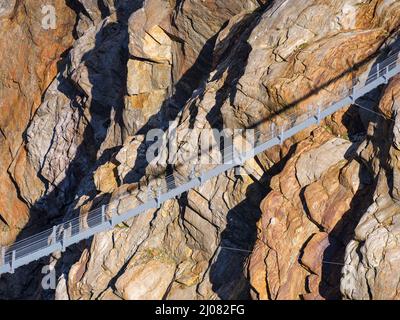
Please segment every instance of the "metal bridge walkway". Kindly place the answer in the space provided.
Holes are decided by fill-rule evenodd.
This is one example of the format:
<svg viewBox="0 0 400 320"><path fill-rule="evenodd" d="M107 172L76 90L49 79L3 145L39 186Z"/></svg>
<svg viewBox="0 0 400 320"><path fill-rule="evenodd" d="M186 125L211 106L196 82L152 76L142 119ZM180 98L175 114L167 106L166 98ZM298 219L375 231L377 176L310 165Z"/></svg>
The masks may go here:
<svg viewBox="0 0 400 320"><path fill-rule="evenodd" d="M137 203L133 203L131 198L129 207L123 208L124 198L120 198L106 206L94 210L84 215L62 223L42 232L21 240L8 247L2 247L0 251L0 274L7 273L13 273L15 269L58 251L64 251L67 247L86 239L98 233L112 229L118 224L150 209L159 208L162 203L198 186L224 172L241 165L246 161L274 146L281 144L284 140L309 127L318 123L324 118L332 114L345 106L352 104L360 97L381 85L387 83L389 79L400 73L399 51L374 67L375 72L366 79L358 79L359 83L350 89L346 89L343 95L339 94L341 98L337 101L325 107L311 107L308 112L288 116L284 115L286 121L283 125L277 126L271 122L268 129L259 130L257 140L250 151L241 153L230 152L230 160L198 175L194 174L190 177L183 177L175 173L164 178L167 185L157 191L155 196L151 186L147 186L147 198L143 201L137 198Z"/></svg>

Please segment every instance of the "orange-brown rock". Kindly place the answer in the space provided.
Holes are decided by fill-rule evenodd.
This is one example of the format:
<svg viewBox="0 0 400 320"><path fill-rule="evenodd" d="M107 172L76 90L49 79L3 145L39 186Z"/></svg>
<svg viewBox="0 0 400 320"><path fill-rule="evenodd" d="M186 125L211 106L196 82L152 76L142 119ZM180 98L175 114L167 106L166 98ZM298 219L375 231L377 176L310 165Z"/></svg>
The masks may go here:
<svg viewBox="0 0 400 320"><path fill-rule="evenodd" d="M30 206L41 209L37 224L64 215L65 220L79 216L83 226L88 226L88 212L106 204L106 215L120 214L142 203L150 195L145 187L150 181L156 193L167 185L164 175L175 172L172 184L192 175L193 166L203 172L213 166L201 162L198 152L203 132L213 129L259 128L262 136L269 134L272 122L281 128L309 117L310 113L348 95L350 86L367 78L389 51L395 49L400 25L400 3L396 1L323 0L225 1L172 0L118 1L71 0L78 16L75 24L71 11L65 10L60 28L42 37L37 26L39 12L21 10L42 1L33 0L25 5L18 1L0 7L0 22L9 27L5 38L18 31L24 40L23 44L0 44L0 48L21 48L9 59L19 64L20 68L6 66L3 80L6 102L4 120L0 118L0 166L5 188L0 190L0 206L9 207L0 224L11 221L15 230L25 227ZM26 288L31 286L35 296L68 299L278 299L398 298L398 221L400 138L397 101L399 82L392 80L381 99L382 87L356 102L360 107L348 106L320 124L307 129L233 170L226 172L181 196L138 216L50 258L50 264L57 267L57 287L53 296L40 289L42 261L21 270L30 278L9 276L0 285L1 297L25 295ZM145 157L152 146L145 136L153 128L164 129L159 149L152 160ZM72 26L76 38L54 78L56 65L63 48L70 47ZM218 158L222 154L214 149L211 156ZM176 138L176 148L172 147L169 138ZM7 233L9 241L18 232Z"/></svg>
<svg viewBox="0 0 400 320"><path fill-rule="evenodd" d="M271 299L307 299L340 298L340 276L345 248L372 186L369 169L358 157L358 144L346 121L359 117L348 109L333 117L322 126L310 128L244 166L250 176L239 178L229 172L216 178L179 200L171 200L156 212L150 225L146 225L150 218L142 216L113 231L95 237L90 249L91 253L85 276L73 285L86 289L74 298L149 298L152 294L142 289L136 293L132 285L143 279L151 288L154 284L146 271L151 270L163 284L160 294L167 298L250 298ZM184 1L171 11L172 27L164 15L144 14L155 2L146 2L144 11L135 12L129 23L131 60L129 66L138 72L129 76L129 101L137 104L137 109L143 110L151 96L155 99L168 82L163 72L154 73L154 64L162 64L164 70L172 69L171 98L147 124L151 128L158 121L172 115L172 123L164 125L176 128L179 148L172 151L165 147L150 164L139 159L145 148L141 135L127 139L115 157L120 163L117 168L121 181L134 181L131 187L121 186L112 195L112 200L125 191L129 200L118 201L122 207L144 196L141 183L154 178L156 184L164 185L159 175L167 169L166 158L174 158L173 166L182 176L189 176L190 165L197 164L197 159L185 160L183 154L197 150L201 130L213 128L246 128L263 121L262 131L272 118L280 126L294 120L290 114L302 115L312 106L324 106L347 94L356 76L366 77L375 63L375 53L385 44L391 43L390 35L396 31L400 18L392 14L400 9L395 4L373 1L361 6L353 1L344 0L328 4L323 1L275 1L259 9L243 7L225 24L219 18L224 9L216 9L212 4ZM173 259L177 276L165 290L170 274L162 275L163 263L136 264L138 256L150 249L162 246ZM269 186L268 193L260 206L261 186L266 181ZM141 25L154 39L135 31ZM114 276L119 288L112 288L107 285ZM370 20L369 13L375 6L380 8ZM365 137L362 124L355 133ZM205 76L192 81L193 74ZM203 63L210 59L214 64ZM197 18L200 12L205 18ZM351 68L358 64L357 71Z"/></svg>
<svg viewBox="0 0 400 320"><path fill-rule="evenodd" d="M32 170L23 158L25 152L23 144L24 133L29 123L40 104L42 95L58 71L57 65L63 52L71 46L73 40L72 35L75 18L74 12L62 1L28 0L30 1L11 1L8 5L8 14L0 17L0 55L2 59L0 66L0 107L1 111L0 120L0 185L0 244L10 243L14 239L29 220L29 207L37 199L22 199L19 194L20 185L25 184L34 191L41 183L36 173L31 175L32 179L25 180L24 172ZM53 5L57 14L57 21L56 28L47 30L42 27L42 20L44 16L41 10L43 5Z"/></svg>
<svg viewBox="0 0 400 320"><path fill-rule="evenodd" d="M399 274L399 215L400 210L398 202L399 178L398 118L398 110L400 98L400 77L396 76L384 90L383 95L376 107L379 114L370 123L368 131L370 135L362 146L361 154L366 162L370 163L374 175L375 187L373 195L367 203L367 208L361 212L362 216L355 228L354 233L346 248L343 272L341 280L341 291L345 299L399 299L398 286L400 282Z"/></svg>

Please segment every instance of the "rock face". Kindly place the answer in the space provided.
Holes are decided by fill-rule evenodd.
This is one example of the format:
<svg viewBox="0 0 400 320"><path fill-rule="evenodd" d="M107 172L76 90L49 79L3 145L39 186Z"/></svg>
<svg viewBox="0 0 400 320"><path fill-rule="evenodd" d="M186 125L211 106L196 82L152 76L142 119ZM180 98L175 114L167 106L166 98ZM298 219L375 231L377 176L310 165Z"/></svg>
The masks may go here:
<svg viewBox="0 0 400 320"><path fill-rule="evenodd" d="M371 178L367 169L359 159L351 142L337 138L327 131L321 129L314 131L314 136L303 141L297 145L293 155L280 173L271 180L272 190L263 201L261 206L263 214L258 224L259 236L248 266L251 281L254 291L253 296L263 299L303 299L340 298L339 286L340 270L344 249L358 215L370 191ZM339 146L334 155L327 151L334 145ZM309 164L318 159L319 166L312 167ZM311 173L304 180L305 172ZM303 160L308 158L308 164Z"/></svg>
<svg viewBox="0 0 400 320"><path fill-rule="evenodd" d="M399 90L400 78L396 77L385 89L380 102L377 108L383 116L377 118L374 124L370 123L369 132L369 137L360 150L360 154L374 169L375 189L368 208L364 212L354 231L354 235L346 248L345 265L341 281L341 291L346 299L399 299L397 287L399 283L398 269L399 249L398 244L399 228L398 179L398 156L399 152L397 134L398 112L400 91ZM392 137L387 139L382 137Z"/></svg>
<svg viewBox="0 0 400 320"><path fill-rule="evenodd" d="M336 115L326 122L328 131L321 134L320 129L313 132L312 138L308 138L298 144L281 172L272 178L271 185L272 190L262 202L262 216L258 224L258 239L248 264L254 298L269 299L337 299L342 297L354 299L371 298L395 298L396 277L392 271L396 273L394 244L386 241L391 233L385 226L378 227L381 220L375 221L375 213L383 210L387 222L395 223L391 218L396 210L392 198L394 194L388 187L384 188L380 184L387 182L395 188L395 168L391 174L388 170L383 171L390 156L388 142L375 138L382 116L357 110L361 118L350 121L345 118L354 115L354 110L349 109L340 116ZM358 102L361 106L379 110L379 91ZM395 112L391 110L397 97L391 92L383 95L381 103L386 103L387 111L383 112L389 119ZM362 11L354 10L354 15L364 21L360 24L357 19L351 28L366 28L367 24L364 15L370 10L361 5ZM352 133L351 143L332 136L332 129L334 134ZM399 10L398 5L386 7L380 2L378 12ZM367 239L372 231L375 236L367 252ZM380 265L378 261L385 256L384 249L390 252L388 259ZM380 137L392 136L390 129L379 133ZM378 274L386 274L381 278L377 276L376 265L384 266ZM357 120L364 125L354 132ZM379 243L377 233L386 231L386 239L381 234ZM378 206L377 197L387 199ZM395 88L398 81L393 81L388 88ZM386 120L384 125L393 128L390 120ZM379 21L384 22L384 18L375 17ZM391 260L392 266L384 264ZM341 13L349 12L348 8ZM342 124L338 126L338 118ZM371 28L376 29L372 23Z"/></svg>
<svg viewBox="0 0 400 320"><path fill-rule="evenodd" d="M199 157L187 159L187 154L195 156L204 131L215 129L240 129L258 126L262 135L271 122L283 126L304 114L312 106L325 106L345 94L358 76L363 81L381 59L396 47L400 23L400 4L395 1L375 1L342 0L328 3L320 0L233 1L160 0L113 1L74 0L68 2L71 10L63 9L62 24L47 41L45 51L17 47L25 55L17 62L21 67L4 77L4 91L14 89L14 95L7 93L7 116L0 116L1 150L0 175L4 175L4 197L0 197L2 243L11 243L30 218L33 226L47 225L60 218L85 217L87 212L105 204L120 214L146 197L144 185L149 182L159 187L165 184L164 175L173 170L178 178L190 176L192 165L201 170L206 168ZM363 109L350 105L318 126L312 127L244 164L241 176L229 171L150 212L141 215L51 258L20 269L18 286L7 288L7 283L15 280L15 275L4 276L0 281L0 296L69 299L329 299L397 298L397 200L399 196L397 154L400 146L396 102L400 86L398 78L391 83L357 102ZM22 17L21 5L0 2L0 24L15 25L16 30L35 30L33 17ZM56 269L57 287L48 293L39 288L25 291L32 278L42 280L41 267L48 263ZM161 148L152 161L144 157L153 147L147 135L153 129L163 129ZM27 61L44 56L38 66ZM55 65L63 50L68 49L68 53ZM174 138L176 149L166 144ZM10 105L22 106L18 111Z"/></svg>
<svg viewBox="0 0 400 320"><path fill-rule="evenodd" d="M14 0L8 1L4 0L0 2L0 17L1 19L8 18L11 16L15 9L16 5L16 0Z"/></svg>
<svg viewBox="0 0 400 320"><path fill-rule="evenodd" d="M48 5L48 1L36 0L27 1L23 4L19 1L0 1L0 53L2 60L0 67L0 107L1 111L0 124L0 179L1 183L0 194L0 244L4 245L13 241L29 220L31 214L29 210L40 195L40 189L41 182L37 176L37 171L26 162L26 153L24 137L25 131L34 116L40 104L41 97L57 73L57 65L63 52L71 46L73 40L72 33L75 16L74 12L62 1L54 1L54 7L57 13L57 29L45 29L41 23L46 18L41 9L44 5ZM26 197L20 194L22 188L32 190Z"/></svg>

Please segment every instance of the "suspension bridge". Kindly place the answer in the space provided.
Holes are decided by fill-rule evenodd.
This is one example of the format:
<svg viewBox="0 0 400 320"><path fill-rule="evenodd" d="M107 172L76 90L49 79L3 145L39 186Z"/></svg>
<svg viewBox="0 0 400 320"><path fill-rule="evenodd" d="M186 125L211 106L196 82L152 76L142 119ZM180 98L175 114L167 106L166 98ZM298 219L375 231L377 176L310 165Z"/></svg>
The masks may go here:
<svg viewBox="0 0 400 320"><path fill-rule="evenodd" d="M193 171L190 176L184 177L175 172L165 177L165 184L155 190L150 184L144 187L146 196L142 201L139 197L134 201L129 197L119 198L107 205L102 206L86 214L61 223L49 229L18 241L11 245L0 249L0 274L9 273L14 273L15 269L59 251L65 252L66 248L83 240L88 239L98 233L110 230L119 224L149 210L158 208L167 200L175 198L188 191L201 185L222 173L242 165L248 160L274 146L282 144L284 140L313 125L318 124L322 120L345 106L354 104L356 100L383 84L387 83L391 78L400 73L399 51L380 62L376 63L369 75L363 80L361 76L350 89L346 88L342 93L336 94L339 98L334 102L326 106L314 106L306 112L285 115L285 123L278 125L271 121L269 127L257 130L256 139L250 151L237 152L231 147L227 157L223 162L210 169L200 172ZM128 199L129 205L124 207Z"/></svg>

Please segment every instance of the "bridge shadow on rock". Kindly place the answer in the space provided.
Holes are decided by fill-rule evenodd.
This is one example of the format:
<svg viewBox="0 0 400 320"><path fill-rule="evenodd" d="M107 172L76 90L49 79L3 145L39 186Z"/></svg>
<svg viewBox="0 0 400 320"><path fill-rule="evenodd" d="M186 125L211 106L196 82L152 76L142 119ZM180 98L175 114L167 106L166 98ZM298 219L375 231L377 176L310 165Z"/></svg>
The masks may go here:
<svg viewBox="0 0 400 320"><path fill-rule="evenodd" d="M321 279L319 290L321 296L328 300L341 299L340 282L345 261L345 251L347 246L355 235L355 229L359 223L363 215L374 200L374 195L378 181L377 177L374 177L372 169L358 156L353 154L351 157L345 156L348 161L353 160L357 161L360 166L358 174L360 182L360 186L355 193L350 204L350 208L337 223L328 235L329 244L323 254L323 259ZM386 86L382 85L364 96L358 99L355 104L350 107L344 115L342 122L349 132L349 138L353 145L351 148L357 148L363 140L368 139L372 142L374 149L374 153L379 158L380 164L386 169L389 189L391 191L393 184L393 175L388 165L389 150L390 146L386 141L392 141L393 136L388 137L383 134L394 124L376 114L380 111L376 108L380 103L385 87ZM385 60L390 54L400 49L400 38L384 52L377 57L376 61L372 67L369 75L373 75L376 72L378 64ZM367 136L367 128L372 121L378 125L375 130L373 136ZM388 131L393 135L392 129Z"/></svg>
<svg viewBox="0 0 400 320"><path fill-rule="evenodd" d="M250 299L251 288L248 280L245 276L245 264L254 246L257 236L257 231L256 224L262 215L259 205L263 197L266 196L268 188L263 183L264 177L258 181L249 186L247 190L245 199L235 207L229 210L226 216L227 226L221 234L221 238L217 253L216 260L212 263L209 273L209 278L212 285L212 289L218 296L222 300ZM258 199L254 199L255 194Z"/></svg>
<svg viewBox="0 0 400 320"><path fill-rule="evenodd" d="M131 14L142 7L144 0L115 0L116 18L114 22L103 23L95 36L94 47L83 55L82 60L88 71L88 80L90 84L90 95L63 76L71 57L67 54L58 66L59 91L69 98L71 109L79 114L79 121L85 124L81 142L77 148L73 158L65 171L65 178L54 186L49 184L43 177L42 180L47 184L47 188L52 190L34 204L31 210L31 217L25 229L19 234L17 241L32 235L46 227L54 225L63 221L63 217L73 204L75 199L83 195L89 196L86 202L94 199L97 194L93 179L88 173L92 173L100 166L109 161L122 143L122 113L124 106L124 97L127 91L127 64L129 57L129 46L128 20ZM43 277L42 268L51 262L48 257L19 268L13 274L3 275L0 280L0 298L11 299L51 299L55 297L55 289L43 290L41 284ZM88 248L92 240L87 240L68 248L56 265L56 277L65 276L71 267L79 258L83 249ZM89 16L84 7L79 2L67 0L67 4L78 14ZM110 195L106 194L102 198L95 201L89 210L96 208L109 202ZM109 19L110 12L106 6L100 5L102 18ZM79 215L79 209L66 218L70 219ZM106 138L112 135L111 142L107 143Z"/></svg>
<svg viewBox="0 0 400 320"><path fill-rule="evenodd" d="M219 46L226 49L217 58L214 53L217 38L222 30L227 26L228 22L225 22L217 33L206 41L193 65L186 71L174 86L174 94L163 102L159 112L151 117L147 122L137 133L145 136L151 129L162 129L165 133L169 128L169 121L174 121L179 114L190 100L195 89L200 88L202 84L206 82L210 74L219 63L229 56L231 50L238 41L243 41L242 46L235 56L235 66L226 65L222 69L218 70L212 81L216 79L226 71L228 75L223 87L216 93L216 103L207 115L207 120L212 128L219 129L223 128L223 122L221 110L222 105L228 98L233 101L236 95L236 86L239 80L244 73L251 47L244 39L250 35L252 28L248 28L251 22L254 28L256 24L254 20L263 12L273 4L271 0L268 5L260 5L260 8L237 23L232 28L232 32L220 42ZM131 184L139 181L145 174L146 169L149 163L146 157L146 151L152 143L147 142L143 142L139 147L138 155L133 168L129 174L124 179L123 183ZM189 107L190 116L189 123L189 128L193 129L198 111L194 100ZM180 8L181 1L176 4L176 10ZM200 102L203 98L203 94L200 94ZM242 62L237 66L238 61ZM221 142L223 147L223 138Z"/></svg>
<svg viewBox="0 0 400 320"><path fill-rule="evenodd" d="M269 172L248 187L243 201L228 211L226 218L227 222L226 228L221 234L221 239L216 258L210 267L209 276L213 291L222 299L250 299L251 288L248 280L245 276L245 264L254 246L257 235L256 223L261 216L260 203L268 192L269 178L276 168L270 168ZM273 0L267 4L261 5L259 9L243 18L239 23L232 28L231 33L226 37L231 41L221 58L220 66L212 80L216 80L226 73L226 77L222 86L216 93L216 102L206 117L212 129L217 129L219 132L224 129L224 118L222 112L223 105L227 102L232 106L235 102L239 81L244 74L252 48L248 42L250 35L264 12L273 6ZM227 137L220 137L219 146L224 150L224 142Z"/></svg>
<svg viewBox="0 0 400 320"><path fill-rule="evenodd" d="M293 111L300 103L317 94L331 85L339 81L350 74L353 75L355 71L363 67L367 66L373 61L375 65L375 69L371 69L370 74L373 74L376 70L376 65L378 61L382 61L388 56L391 47L400 51L399 44L399 40L395 40L397 41L389 48L385 48L384 50L379 50L368 56L364 59L356 63L352 66L341 72L336 75L329 80L314 88L313 88L304 95L294 100L289 102L284 106L277 111L276 111L254 123L246 129L252 129L256 128L262 124L269 122L278 116L284 116L289 111Z"/></svg>
<svg viewBox="0 0 400 320"><path fill-rule="evenodd" d="M138 135L146 135L151 129L160 129L166 132L169 127L169 121L173 121L183 109L192 95L194 90L200 86L202 82L206 81L212 69L213 55L214 46L219 33L218 33L206 41L193 65L186 71L174 86L174 94L163 102L160 109L155 115L151 116L144 126L138 130ZM144 176L149 163L146 157L146 150L154 143L145 141L137 148L142 152L138 152L138 156L132 169L125 177L123 183L128 184L139 182ZM197 109L193 102L190 109L191 115L190 122L193 126L197 113Z"/></svg>
<svg viewBox="0 0 400 320"><path fill-rule="evenodd" d="M246 264L257 239L257 223L261 217L262 213L260 207L261 202L268 194L271 190L270 185L272 177L280 173L284 167L285 163L289 160L297 148L293 145L284 157L265 172L260 179L250 176L254 181L246 190L245 199L232 209L228 211L226 228L221 234L221 238L217 256L210 268L210 280L213 291L217 294L220 299L251 299L251 293L252 289L245 272ZM263 167L261 163L259 167Z"/></svg>

